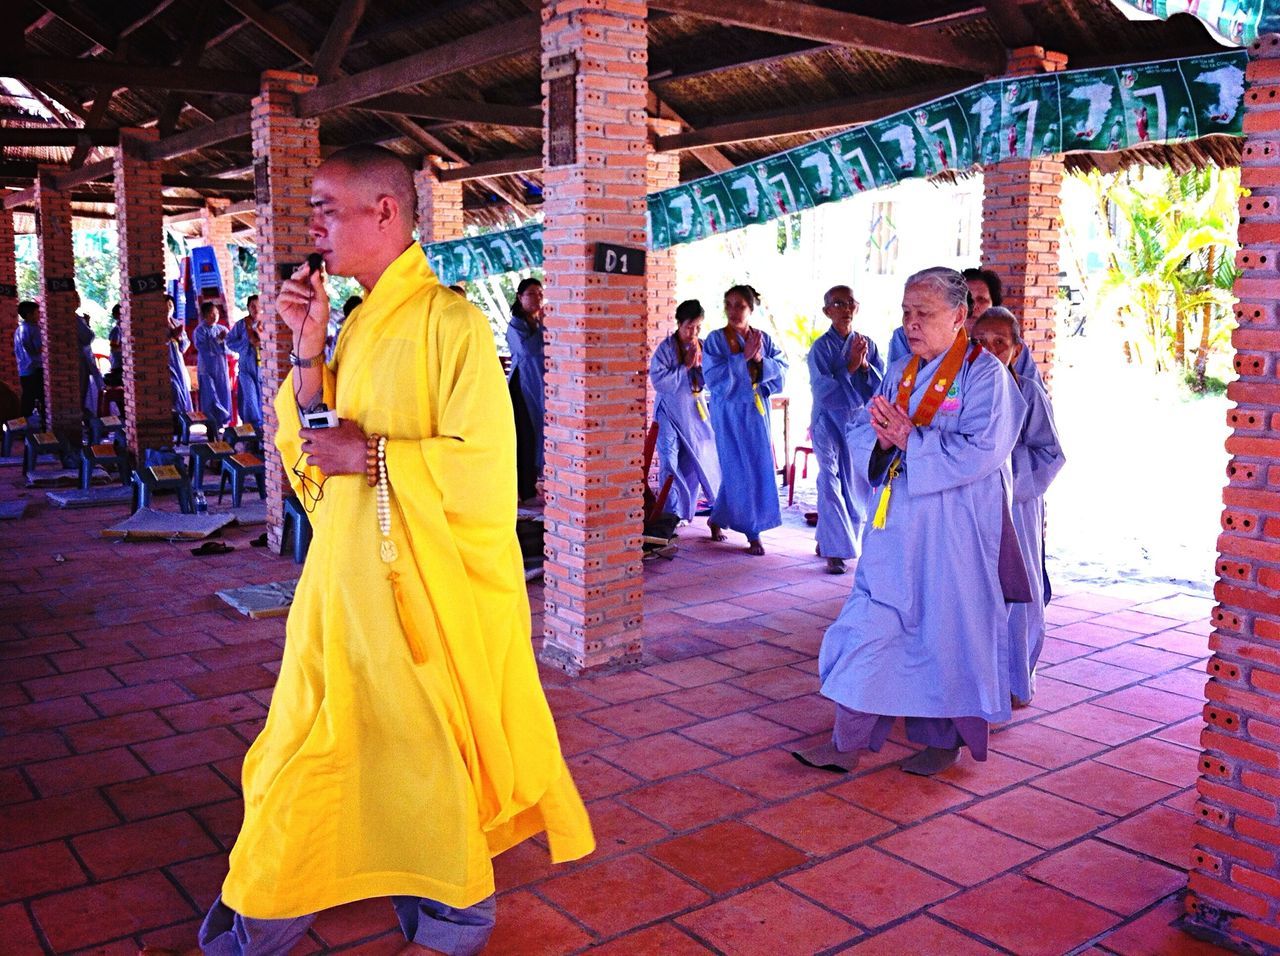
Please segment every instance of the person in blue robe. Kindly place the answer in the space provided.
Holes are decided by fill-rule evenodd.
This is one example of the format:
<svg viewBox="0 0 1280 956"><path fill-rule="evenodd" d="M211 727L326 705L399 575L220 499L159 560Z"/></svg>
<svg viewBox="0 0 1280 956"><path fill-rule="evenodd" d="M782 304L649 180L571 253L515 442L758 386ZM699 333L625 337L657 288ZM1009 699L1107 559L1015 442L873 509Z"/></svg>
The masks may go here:
<svg viewBox="0 0 1280 956"><path fill-rule="evenodd" d="M240 420L261 430L262 425L262 412L259 357L260 353L260 318L259 299L257 295L250 295L246 301L247 315L233 326L226 340L226 347L240 356L237 367L237 412Z"/></svg>
<svg viewBox="0 0 1280 956"><path fill-rule="evenodd" d="M832 325L812 346L807 359L813 400L810 431L811 443L818 466L817 487L818 522L816 535L818 554L826 559L828 573L844 574L845 561L858 558L869 487L864 469L857 468L846 432L856 411L865 406L880 385L885 366L873 341L853 330L853 321L859 306L849 286L836 286L825 292L823 312Z"/></svg>
<svg viewBox="0 0 1280 956"><path fill-rule="evenodd" d="M672 479L664 510L686 522L692 520L697 510L700 494L710 506L714 506L721 479L718 455L708 405L702 364L703 346L699 334L705 311L697 300L688 300L680 303L676 310L677 331L655 348L650 367L650 378L656 394L654 418L658 425L657 450L659 462L659 489Z"/></svg>
<svg viewBox="0 0 1280 956"><path fill-rule="evenodd" d="M542 282L533 278L526 278L517 285L516 299L511 305L511 318L506 335L511 361L508 384L513 406L517 436L517 494L522 501L538 496L544 465L545 358L544 347L543 306L544 297Z"/></svg>
<svg viewBox="0 0 1280 956"><path fill-rule="evenodd" d="M118 387L123 385L123 334L121 324L121 304L115 304L111 310L112 322L108 337L110 369L104 377L105 384L110 387Z"/></svg>
<svg viewBox="0 0 1280 956"><path fill-rule="evenodd" d="M201 320L194 333L194 342L197 355L197 371L200 409L209 421L207 436L211 441L230 419L231 400L226 343L228 328L219 322L219 306L213 302L203 302L200 308Z"/></svg>
<svg viewBox="0 0 1280 956"><path fill-rule="evenodd" d="M991 270L978 268L969 268L962 271L969 291L969 313L966 322L966 332L970 333L977 318L994 306L999 308L1003 303L1003 286L998 274ZM1042 383L1040 372L1030 350L1025 348L1017 353L1013 370L1020 379L1030 378ZM888 349L888 360L890 364L910 354L903 327L899 326L892 335Z"/></svg>
<svg viewBox="0 0 1280 956"><path fill-rule="evenodd" d="M751 316L761 299L750 285L734 285L723 296L727 325L710 333L703 347L703 371L711 397L710 409L721 472L721 488L708 523L713 540L725 541L723 529L737 530L747 537L749 554L764 555L760 533L782 524L770 428L770 397L783 389L788 360L768 335L750 325Z"/></svg>
<svg viewBox="0 0 1280 956"><path fill-rule="evenodd" d="M104 378L98 366L93 347L96 336L90 324L88 315L77 312L76 319L77 343L79 354L79 382L83 413L91 417L98 414L99 397L105 386Z"/></svg>
<svg viewBox="0 0 1280 956"><path fill-rule="evenodd" d="M1013 707L1027 706L1034 696L1036 668L1046 634L1044 577L1038 573L1044 562L1044 495L1065 462L1055 425L1051 403L1042 385L1033 379L1020 377L1013 369L1018 353L1026 350L1020 338L1019 322L1012 313L1001 307L993 307L981 316L973 327L973 338L1010 369L1027 407L1026 417L1012 455L1013 487L1012 518L1031 586L1031 601L1009 604L1010 672Z"/></svg>
<svg viewBox="0 0 1280 956"><path fill-rule="evenodd" d="M193 409L188 375L184 359L184 355L190 345L183 321L174 318L175 303L173 297L166 294L169 327L168 336L168 365L174 414L190 413Z"/></svg>
<svg viewBox="0 0 1280 956"><path fill-rule="evenodd" d="M1006 598L1025 599L1027 580L1008 515L1009 459L1023 422L1026 407L1010 375L996 358L969 343L964 331L967 291L959 272L933 267L908 278L903 297L903 322L913 357L890 364L876 396L858 413L849 433L856 459L876 488L869 504L875 517L865 533L853 591L823 640L819 657L820 692L837 704L832 741L794 755L807 765L845 772L857 763L857 751L880 749L898 715L906 718L907 738L926 747L901 765L908 772L930 775L953 765L963 744L980 760L985 760L989 725L1011 717Z"/></svg>

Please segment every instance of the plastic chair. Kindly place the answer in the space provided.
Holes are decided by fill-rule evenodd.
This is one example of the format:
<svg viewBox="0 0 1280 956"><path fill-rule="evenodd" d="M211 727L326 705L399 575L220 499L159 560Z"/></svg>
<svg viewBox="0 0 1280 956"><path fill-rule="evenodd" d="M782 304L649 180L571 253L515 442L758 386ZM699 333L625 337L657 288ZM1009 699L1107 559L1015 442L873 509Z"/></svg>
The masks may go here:
<svg viewBox="0 0 1280 956"><path fill-rule="evenodd" d="M245 452L234 455L222 461L222 475L219 487L218 500L220 504L229 479L230 483L233 508L240 508L246 479L254 477L259 497L265 500L266 496L265 481L265 462L254 454Z"/></svg>
<svg viewBox="0 0 1280 956"><path fill-rule="evenodd" d="M794 450L788 470L787 481L789 487L788 506L792 505L794 501L796 474L796 460L802 453L804 456L801 477L806 478L810 455L814 454L811 446L798 445Z"/></svg>
<svg viewBox="0 0 1280 956"><path fill-rule="evenodd" d="M283 556L286 543L291 540L294 561L298 564L304 563L312 537L312 530L308 516L300 500L295 496L291 495L284 500L284 506L281 551Z"/></svg>

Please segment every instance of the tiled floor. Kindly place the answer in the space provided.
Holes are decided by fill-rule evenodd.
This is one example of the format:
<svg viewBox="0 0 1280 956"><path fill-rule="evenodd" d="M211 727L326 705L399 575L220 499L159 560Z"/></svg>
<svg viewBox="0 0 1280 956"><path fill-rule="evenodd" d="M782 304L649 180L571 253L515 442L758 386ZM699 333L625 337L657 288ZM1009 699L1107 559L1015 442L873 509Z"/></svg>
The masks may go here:
<svg viewBox="0 0 1280 956"><path fill-rule="evenodd" d="M1060 580L1036 703L993 734L988 763L963 762L935 780L907 776L893 764L910 751L899 734L853 776L839 777L800 767L788 750L820 739L830 724L831 706L816 694L816 650L853 579L822 575L808 529L788 527L765 535L770 555L751 559L736 544L712 545L700 526L684 532L679 557L647 568L646 668L590 681L544 674L567 754L596 825L600 851L578 865L552 869L540 845L526 844L496 860L501 915L489 952L525 956L592 950L601 954L1018 953L1193 954L1215 951L1171 929L1190 845L1209 600L1168 587L1116 586L1089 592ZM61 512L17 486L16 468L0 470L0 500L28 497L28 517L0 527L0 952L131 954L140 942L190 945L200 916L219 886L240 819L238 776L241 755L262 724L285 632L282 621L249 622L222 607L215 589L291 577L295 566L247 546L259 529L229 531L234 554L197 559L178 543L113 544L96 536L110 516L101 511ZM367 900L323 914L300 952L392 953L398 945L389 905Z"/></svg>

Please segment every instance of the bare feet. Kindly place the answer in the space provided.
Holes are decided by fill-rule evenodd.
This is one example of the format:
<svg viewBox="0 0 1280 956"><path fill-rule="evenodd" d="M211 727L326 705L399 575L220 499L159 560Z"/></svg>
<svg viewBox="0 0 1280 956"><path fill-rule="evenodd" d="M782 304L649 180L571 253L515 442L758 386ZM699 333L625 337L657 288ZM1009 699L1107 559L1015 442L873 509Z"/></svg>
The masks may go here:
<svg viewBox="0 0 1280 956"><path fill-rule="evenodd" d="M839 558L828 558L826 564L826 573L836 575L841 575L847 572L843 559Z"/></svg>
<svg viewBox="0 0 1280 956"><path fill-rule="evenodd" d="M765 554L765 550L759 539L748 539L748 545L747 552L754 556L761 556Z"/></svg>
<svg viewBox="0 0 1280 956"><path fill-rule="evenodd" d="M817 769L840 774L847 773L857 767L860 755L856 752L847 753L837 750L832 742L827 743L802 751L792 751L792 756L804 765Z"/></svg>
<svg viewBox="0 0 1280 956"><path fill-rule="evenodd" d="M722 542L728 539L720 526L714 523L709 523L709 528L712 542Z"/></svg>
<svg viewBox="0 0 1280 956"><path fill-rule="evenodd" d="M931 776L946 770L957 762L959 754L959 748L947 749L929 747L904 761L899 765L903 771L917 775L926 776Z"/></svg>

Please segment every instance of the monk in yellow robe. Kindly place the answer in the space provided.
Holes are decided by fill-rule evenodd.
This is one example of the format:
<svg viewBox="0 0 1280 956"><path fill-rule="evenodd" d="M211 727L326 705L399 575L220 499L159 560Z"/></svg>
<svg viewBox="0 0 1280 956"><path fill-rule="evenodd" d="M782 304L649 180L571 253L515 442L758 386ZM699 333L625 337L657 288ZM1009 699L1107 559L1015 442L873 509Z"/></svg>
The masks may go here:
<svg viewBox="0 0 1280 956"><path fill-rule="evenodd" d="M330 273L354 276L369 293L345 324L329 364L323 358L329 305L320 272L304 264L281 289L277 312L293 333L293 366L277 397L278 448L298 495L310 510L314 536L288 621L283 662L264 729L247 754L243 772L245 817L221 894L200 931L204 952L234 955L287 952L319 910L362 898L390 896L413 952L478 953L492 928L494 888L491 857L544 830L554 862L579 859L595 847L587 814L565 764L534 661L522 561L515 534L515 435L504 378L487 320L464 298L440 285L411 232L416 205L412 175L395 154L378 147L350 147L322 164L313 181L311 233ZM323 403L338 412L337 428L303 429L299 415Z"/></svg>

